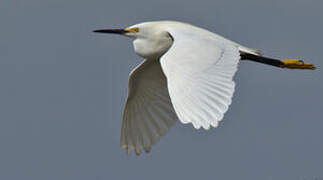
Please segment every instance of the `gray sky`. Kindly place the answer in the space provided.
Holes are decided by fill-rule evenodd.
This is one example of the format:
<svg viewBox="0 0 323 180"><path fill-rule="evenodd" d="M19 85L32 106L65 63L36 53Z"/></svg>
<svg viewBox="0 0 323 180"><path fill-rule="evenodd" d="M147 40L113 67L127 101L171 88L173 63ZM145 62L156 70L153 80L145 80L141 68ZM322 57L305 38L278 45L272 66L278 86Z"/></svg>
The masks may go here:
<svg viewBox="0 0 323 180"><path fill-rule="evenodd" d="M237 87L233 102L220 127L209 131L195 131L191 125L178 124L154 146L150 154L126 156L124 152L119 150L119 140L122 110L125 98L128 74L142 59L133 52L131 40L117 36L92 34L93 29L125 27L139 22L153 20L176 20L188 22L211 30L249 47L261 49L267 56L305 59L322 68L323 0L198 0L165 0L161 1L141 0L132 1L118 0L96 0L92 1L78 0L0 0L0 9L0 180L67 180L140 179L219 179L223 180L242 179L284 180L323 179L323 117L323 95L322 70L309 71L286 70L249 62L242 62L236 77Z"/></svg>

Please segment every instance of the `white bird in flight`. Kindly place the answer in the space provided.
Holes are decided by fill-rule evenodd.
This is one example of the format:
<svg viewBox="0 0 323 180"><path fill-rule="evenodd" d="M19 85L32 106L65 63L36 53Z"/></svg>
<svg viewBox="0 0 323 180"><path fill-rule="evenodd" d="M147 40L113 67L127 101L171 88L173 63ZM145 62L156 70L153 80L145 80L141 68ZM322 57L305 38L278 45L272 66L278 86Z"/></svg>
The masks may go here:
<svg viewBox="0 0 323 180"><path fill-rule="evenodd" d="M185 124L190 123L197 129L202 128L207 129L218 126L229 106L234 92L235 84L233 78L240 60L249 60L282 68L301 69L315 69L314 65L295 59L290 59L278 60L262 56L260 51L246 47L209 31L186 23L171 21L157 21L140 23L123 29L102 29L93 31L100 33L110 33L123 35L133 39L133 44L136 54L144 58L144 61L133 70L130 74L128 85L128 95L123 114L123 120L121 130L120 148L125 148L128 154L134 150L138 156L143 150L149 152L151 148L168 129L178 121Z"/></svg>

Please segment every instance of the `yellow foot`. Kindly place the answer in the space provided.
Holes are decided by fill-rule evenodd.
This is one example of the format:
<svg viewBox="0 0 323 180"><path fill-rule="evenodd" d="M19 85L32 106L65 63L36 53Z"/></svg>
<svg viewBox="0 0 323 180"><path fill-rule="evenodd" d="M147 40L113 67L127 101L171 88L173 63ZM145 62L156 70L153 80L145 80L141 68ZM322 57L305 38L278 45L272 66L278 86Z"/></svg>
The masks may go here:
<svg viewBox="0 0 323 180"><path fill-rule="evenodd" d="M280 61L284 64L280 65L280 67L284 68L297 69L307 69L314 70L315 68L315 66L314 65L309 63L305 63L301 60L293 59L285 59Z"/></svg>

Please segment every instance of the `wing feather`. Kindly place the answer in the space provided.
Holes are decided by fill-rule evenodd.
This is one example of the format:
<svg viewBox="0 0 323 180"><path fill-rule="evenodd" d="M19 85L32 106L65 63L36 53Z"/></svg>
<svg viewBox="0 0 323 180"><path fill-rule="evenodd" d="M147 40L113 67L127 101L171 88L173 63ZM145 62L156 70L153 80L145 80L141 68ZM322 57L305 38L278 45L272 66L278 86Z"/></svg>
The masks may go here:
<svg viewBox="0 0 323 180"><path fill-rule="evenodd" d="M159 60L146 60L134 69L130 75L128 89L128 96L124 110L122 126L121 130L120 147L127 149L127 153L131 153L134 149L137 155L144 151L148 152L151 150L151 146L157 142L161 136L165 134L169 128L175 124L178 118L172 106L167 87L166 77L162 71Z"/></svg>
<svg viewBox="0 0 323 180"><path fill-rule="evenodd" d="M187 32L179 27L168 27L168 31L174 39L172 46L160 59L162 68L167 78L169 94L174 108L181 123L192 123L194 127L198 129L201 127L208 130L210 126L217 127L218 122L222 120L224 115L232 101L235 85L233 78L237 68L240 57L238 46L227 41L221 41L216 37L212 37L212 33L206 32L200 33L201 29L197 29Z"/></svg>

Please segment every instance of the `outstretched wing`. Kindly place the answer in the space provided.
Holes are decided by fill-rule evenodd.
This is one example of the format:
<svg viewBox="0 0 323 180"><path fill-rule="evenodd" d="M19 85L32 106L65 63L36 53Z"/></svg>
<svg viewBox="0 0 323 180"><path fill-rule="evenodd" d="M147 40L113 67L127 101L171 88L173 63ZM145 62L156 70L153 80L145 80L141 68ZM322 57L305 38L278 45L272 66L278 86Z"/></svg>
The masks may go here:
<svg viewBox="0 0 323 180"><path fill-rule="evenodd" d="M240 57L239 51L237 46L227 41L223 41L208 31L198 29L187 31L178 27L174 28L168 28L168 31L174 40L172 47L161 57L161 66L167 78L169 92L172 103L179 119L183 123L192 123L194 127L198 129L202 127L209 130L210 125L214 127L218 127L218 122L222 120L224 113L228 110L234 91L235 84L233 78L237 68Z"/></svg>
<svg viewBox="0 0 323 180"><path fill-rule="evenodd" d="M161 136L165 134L169 127L173 126L178 119L172 106L167 87L166 77L162 71L159 60L146 60L141 64L139 65L131 72L128 87L128 96L124 110L121 132L121 137L120 144L121 148L126 148L128 153L135 150L136 154L140 154L142 150L149 152L151 148L151 146L157 142Z"/></svg>

